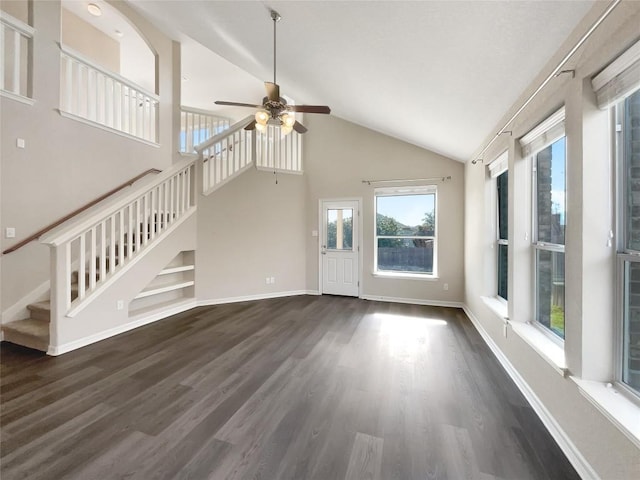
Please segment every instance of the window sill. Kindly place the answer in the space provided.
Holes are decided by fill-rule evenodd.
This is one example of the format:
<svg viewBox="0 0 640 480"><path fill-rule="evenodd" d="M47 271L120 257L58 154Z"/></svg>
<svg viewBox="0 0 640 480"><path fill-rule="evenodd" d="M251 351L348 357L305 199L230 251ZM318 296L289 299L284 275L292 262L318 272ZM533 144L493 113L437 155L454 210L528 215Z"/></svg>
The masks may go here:
<svg viewBox="0 0 640 480"><path fill-rule="evenodd" d="M481 297L486 306L492 310L500 319L504 321L508 321L508 305L504 302L495 297Z"/></svg>
<svg viewBox="0 0 640 480"><path fill-rule="evenodd" d="M421 274L414 274L403 272L397 272L399 273L391 272L373 272L372 276L380 278L390 278L403 279L414 280L431 281L435 281L439 280L439 277L435 275Z"/></svg>
<svg viewBox="0 0 640 480"><path fill-rule="evenodd" d="M568 369L566 363L564 348L549 338L537 328L530 324L522 322L509 321L509 324L514 332L527 343L562 376L566 376Z"/></svg>
<svg viewBox="0 0 640 480"><path fill-rule="evenodd" d="M614 387L610 384L606 384L602 382L584 380L572 376L571 378L577 385L581 394L586 398L602 413L640 449L640 407L627 398Z"/></svg>
<svg viewBox="0 0 640 480"><path fill-rule="evenodd" d="M31 106L35 104L35 100L31 98L23 96L23 95L13 93L6 90L0 90L0 95L3 97L11 99L27 105L31 105Z"/></svg>

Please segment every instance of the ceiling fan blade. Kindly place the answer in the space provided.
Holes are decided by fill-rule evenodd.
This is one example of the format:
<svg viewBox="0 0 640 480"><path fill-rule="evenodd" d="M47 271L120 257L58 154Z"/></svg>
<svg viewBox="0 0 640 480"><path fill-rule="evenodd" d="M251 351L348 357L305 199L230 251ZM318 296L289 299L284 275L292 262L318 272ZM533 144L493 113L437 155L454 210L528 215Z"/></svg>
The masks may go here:
<svg viewBox="0 0 640 480"><path fill-rule="evenodd" d="M288 105L287 110L298 112L309 113L330 114L331 110L330 107L326 106L302 105Z"/></svg>
<svg viewBox="0 0 640 480"><path fill-rule="evenodd" d="M276 84L271 82L265 82L265 87L267 92L267 96L269 100L269 101L278 102L280 101L279 85Z"/></svg>
<svg viewBox="0 0 640 480"><path fill-rule="evenodd" d="M300 122L296 121L293 126L293 129L297 132L301 134L302 134L308 131L308 129L303 125Z"/></svg>
<svg viewBox="0 0 640 480"><path fill-rule="evenodd" d="M262 108L262 105L258 105L252 104L233 102L223 101L215 101L214 103L218 105L233 106L243 107L258 108Z"/></svg>
<svg viewBox="0 0 640 480"><path fill-rule="evenodd" d="M256 125L256 120L254 120L246 126L245 125L244 130L250 131L255 129Z"/></svg>

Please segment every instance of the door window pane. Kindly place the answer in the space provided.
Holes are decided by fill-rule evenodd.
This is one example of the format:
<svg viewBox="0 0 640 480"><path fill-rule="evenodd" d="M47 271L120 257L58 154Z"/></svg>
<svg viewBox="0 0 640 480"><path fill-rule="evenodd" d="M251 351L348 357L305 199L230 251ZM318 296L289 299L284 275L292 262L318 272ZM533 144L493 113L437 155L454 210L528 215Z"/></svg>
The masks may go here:
<svg viewBox="0 0 640 480"><path fill-rule="evenodd" d="M353 209L327 209L327 223L325 231L327 235L326 244L328 249L341 250L353 250Z"/></svg>
<svg viewBox="0 0 640 480"><path fill-rule="evenodd" d="M565 199L565 136L558 140L541 151L536 156L536 193L537 237L538 242L543 242L561 245L565 245L565 224L566 220Z"/></svg>
<svg viewBox="0 0 640 480"><path fill-rule="evenodd" d="M536 273L537 279L536 292L537 320L544 326L563 339L565 338L565 327L564 314L565 302L564 287L565 283L564 266L564 253L545 250L537 250L536 259Z"/></svg>

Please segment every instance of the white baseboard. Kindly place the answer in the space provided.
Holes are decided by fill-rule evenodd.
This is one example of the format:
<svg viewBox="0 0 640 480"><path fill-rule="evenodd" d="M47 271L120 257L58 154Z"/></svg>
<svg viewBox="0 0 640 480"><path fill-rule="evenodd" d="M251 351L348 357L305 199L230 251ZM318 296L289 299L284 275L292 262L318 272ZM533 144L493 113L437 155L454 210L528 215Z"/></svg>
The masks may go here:
<svg viewBox="0 0 640 480"><path fill-rule="evenodd" d="M420 305L431 306L446 307L459 308L463 308L463 303L459 302L455 302L432 300L419 299L398 297L380 296L372 295L362 295L360 298L367 300L388 302L397 303L413 304Z"/></svg>
<svg viewBox="0 0 640 480"><path fill-rule="evenodd" d="M487 345L526 399L557 443L570 462L582 479L599 479L598 475L535 393L482 326L482 325L471 311L466 304L462 304L462 308Z"/></svg>
<svg viewBox="0 0 640 480"><path fill-rule="evenodd" d="M319 291L309 290L298 290L296 291L272 292L271 293L257 294L244 296L230 297L214 299L198 300L198 306L207 306L231 303L277 298L301 295L319 295Z"/></svg>
<svg viewBox="0 0 640 480"><path fill-rule="evenodd" d="M60 355L117 335L128 331L182 312L193 308L197 306L197 301L194 299L189 299L170 306L166 307L161 310L137 317L133 320L127 323L65 344L54 346L50 345L47 354L53 356Z"/></svg>
<svg viewBox="0 0 640 480"><path fill-rule="evenodd" d="M50 281L47 280L23 297L17 302L2 312L1 323L4 324L19 320L21 320L29 317L29 313L27 306L30 304L42 301L50 290Z"/></svg>

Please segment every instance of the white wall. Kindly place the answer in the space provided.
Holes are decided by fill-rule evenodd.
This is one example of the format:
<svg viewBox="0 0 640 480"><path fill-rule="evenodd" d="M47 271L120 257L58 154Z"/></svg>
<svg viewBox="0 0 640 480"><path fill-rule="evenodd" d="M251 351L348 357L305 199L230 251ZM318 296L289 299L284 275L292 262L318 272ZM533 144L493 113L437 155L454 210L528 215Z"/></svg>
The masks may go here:
<svg viewBox="0 0 640 480"><path fill-rule="evenodd" d="M608 233L613 226L611 191L611 167L608 114L597 110L589 79L639 38L640 2L622 2L566 67L576 69L575 79L566 74L552 81L508 129L513 131L513 138L503 134L483 157L488 162L507 148L510 152L509 174L510 204L510 287L509 318L514 322L532 320L533 290L531 278L530 213L522 208L530 194L530 172L516 144L517 140L562 105L566 107L567 165L566 305L566 330L565 353L570 374L588 380L607 381L613 379L613 306L614 250L607 246ZM505 338L502 333L502 321L480 298L492 289L485 284L488 266L484 259L489 254L486 221L494 207L487 199L487 174L484 165L467 163L466 168L465 195L465 302L472 314L523 379L598 476L610 479L637 478L640 473L640 450L581 394L573 380L562 376L520 337L512 332ZM609 2L599 2L530 87L532 92L607 6ZM501 123L492 131L498 131L512 113L508 112ZM524 96L513 106L512 112L524 102Z"/></svg>
<svg viewBox="0 0 640 480"><path fill-rule="evenodd" d="M1 190L1 228L16 227L16 239L2 239L0 243L3 250L150 167L164 169L178 158L177 131L172 131L175 116L172 87L175 78L179 79L179 59L175 66L173 42L120 2L116 6L134 22L159 54L159 84L160 106L159 147L151 146L63 117L58 113L60 84L60 55L59 50L61 15L60 3L56 1L35 1L33 7L33 25L36 30L33 46L33 91L34 105L27 105L4 97L0 99L2 185ZM20 250L1 257L0 262L3 288L1 294L3 312L48 279L49 270L48 249L35 242ZM26 139L26 149L16 148L16 138Z"/></svg>
<svg viewBox="0 0 640 480"><path fill-rule="evenodd" d="M120 44L115 40L63 7L61 13L61 40L63 44L70 47L74 50L85 56L99 65L115 73L120 73Z"/></svg>
<svg viewBox="0 0 640 480"><path fill-rule="evenodd" d="M196 295L200 302L215 302L225 299L236 299L240 297L265 296L286 292L305 292L305 207L304 203L305 179L298 175L279 175L277 185L273 173L258 171L252 168L208 196L200 196L198 206L198 246L196 254ZM265 280L266 276L275 277L275 284L266 284Z"/></svg>
<svg viewBox="0 0 640 480"><path fill-rule="evenodd" d="M463 208L464 166L458 162L332 116L316 115L305 115L304 121L309 130L303 144L303 165L307 186L305 235L307 251L306 269L307 289L318 291L318 237L311 237L311 231L319 229L318 216L320 199L341 198L362 198L363 252L362 295L419 301L424 303L443 304L462 302L464 295L463 260ZM438 279L433 281L382 278L373 276L374 234L374 187L363 184L362 179L404 179L442 177L451 176L452 180L437 184L438 192L437 228L438 242ZM449 288L448 292L443 289L445 282Z"/></svg>

